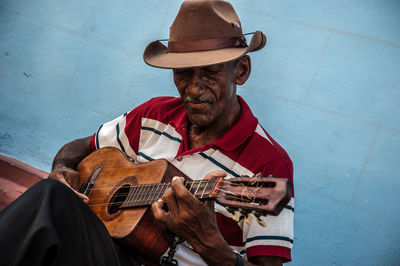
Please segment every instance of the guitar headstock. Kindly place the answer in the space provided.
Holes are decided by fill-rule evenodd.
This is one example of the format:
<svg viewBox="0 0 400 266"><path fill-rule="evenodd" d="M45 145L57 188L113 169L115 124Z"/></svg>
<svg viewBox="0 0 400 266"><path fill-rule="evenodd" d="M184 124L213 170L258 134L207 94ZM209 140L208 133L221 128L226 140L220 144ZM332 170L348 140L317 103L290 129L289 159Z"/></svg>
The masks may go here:
<svg viewBox="0 0 400 266"><path fill-rule="evenodd" d="M242 177L227 179L223 180L219 185L217 194L213 196L218 202L226 207L228 211L233 214L233 218L238 220L239 218L237 214L238 210L246 219L251 212L256 217L258 222L262 225L263 221L259 218L262 216L271 215L277 216L288 203L291 197L292 191L292 184L287 178L265 177L256 177Z"/></svg>

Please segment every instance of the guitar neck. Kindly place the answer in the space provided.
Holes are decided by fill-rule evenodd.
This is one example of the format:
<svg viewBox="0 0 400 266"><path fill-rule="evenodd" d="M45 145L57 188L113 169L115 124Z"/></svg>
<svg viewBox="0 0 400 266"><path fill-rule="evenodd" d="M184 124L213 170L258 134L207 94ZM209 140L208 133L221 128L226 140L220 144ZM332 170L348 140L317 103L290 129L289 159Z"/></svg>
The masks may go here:
<svg viewBox="0 0 400 266"><path fill-rule="evenodd" d="M120 207L120 209L137 207L146 206L150 205L159 200L163 196L165 191L171 186L171 183L160 183L139 185L131 187L127 196L124 202ZM185 187L197 198L201 200L212 199L214 195L219 183L223 178L209 178L211 179L197 180L188 180L184 182Z"/></svg>

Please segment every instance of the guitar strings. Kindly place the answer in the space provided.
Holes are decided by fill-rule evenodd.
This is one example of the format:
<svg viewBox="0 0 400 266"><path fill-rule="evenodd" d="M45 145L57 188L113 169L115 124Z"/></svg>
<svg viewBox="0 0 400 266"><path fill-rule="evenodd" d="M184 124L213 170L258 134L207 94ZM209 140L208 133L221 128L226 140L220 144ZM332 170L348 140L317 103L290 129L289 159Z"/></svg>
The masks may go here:
<svg viewBox="0 0 400 266"><path fill-rule="evenodd" d="M159 192L166 192L161 190L159 191L150 191L136 192L135 191L134 196L142 197L140 196L146 196L158 194L158 195L162 194ZM242 197L237 197L237 199L243 199L244 197L248 198L252 198L248 196L247 196L246 192L255 195L256 193L246 189L246 185L242 187L245 188L245 190L242 191L241 196ZM217 191L227 193L225 194L233 197L235 195L230 193L230 191L225 189L217 188ZM124 197L129 195L129 191L128 193L117 193L113 194L113 196L118 197ZM208 192L203 194L210 196L209 195L213 192L213 188L211 191L206 191ZM150 200L148 199L136 199L139 200Z"/></svg>
<svg viewBox="0 0 400 266"><path fill-rule="evenodd" d="M128 192L119 193L115 193L112 197L126 197L122 201L117 201L105 203L89 204L89 206L104 205L112 206L113 205L118 205L135 203L141 205L147 205L154 202L160 198L160 195L165 193L165 189L170 188L171 182L167 183L159 183L141 184L137 186L133 186L130 184L126 185L131 185ZM244 200L249 201L253 201L256 199L255 195L252 197L250 197L244 193L245 191L242 192L240 197L232 194L228 191L220 189L218 186L217 191L226 193L225 198L238 201L242 201ZM195 180L185 181L184 186L186 187L191 184L193 187L193 183L198 186L197 190L205 190L209 182L202 183L204 179L202 180ZM254 187L257 191L261 186L261 177L250 178L250 185ZM136 188L142 188L142 190L148 189L152 189L154 190L139 192L141 191L134 192L134 198L130 200L125 200L129 195L131 189L135 189ZM233 185L243 187L246 189L245 185L241 183L235 182L230 181L230 179L224 179L224 182L229 185ZM115 187L115 185L108 186L104 186L100 187L96 186L90 190L98 190L107 189ZM211 178L207 180L215 181L218 178ZM208 196L211 191L207 191ZM152 198L156 195L157 193L157 198ZM212 187L211 193L214 189ZM121 184L121 187L125 184ZM161 190L158 188L162 187ZM156 188L156 191L153 189Z"/></svg>
<svg viewBox="0 0 400 266"><path fill-rule="evenodd" d="M146 187L167 185L170 186L171 184L171 182L166 182L168 183L155 183L143 184L133 185L129 183L123 184L119 187L121 187L124 185L129 185L134 188L137 187ZM111 185L96 186L92 188L91 189L91 190L95 190L108 189L115 187L115 184L109 184ZM224 179L224 183L226 183L229 185L240 186L244 185L236 181L234 182L228 180L230 179ZM253 187L263 187L260 185L254 185L257 184L252 182L257 182L260 183L260 180L257 180L253 181L251 178L250 186ZM192 184L199 183L200 185L200 182L205 180L207 179L202 179L204 180L198 180L188 181L190 182L194 183ZM191 184L191 183L184 182L184 186ZM201 184L201 187L202 186L207 184Z"/></svg>
<svg viewBox="0 0 400 266"><path fill-rule="evenodd" d="M147 207L157 201L158 199L157 200L149 199L150 200L146 200L128 201L129 204L130 203L134 203L134 202L138 203L138 205L134 206L130 206L129 208L138 207ZM87 205L91 207L98 206L106 205L109 206L118 205L118 206L123 204L128 202L125 201L121 201L119 202L115 202L101 203L93 204L89 204ZM240 197L227 196L228 199L236 200L240 200ZM142 201L144 202L139 204L139 202Z"/></svg>
<svg viewBox="0 0 400 266"><path fill-rule="evenodd" d="M88 204L88 206L97 206L106 205L111 206L116 205L120 205L124 203L128 204L131 203L135 203L142 202L138 207L142 205L148 205L147 202L152 203L156 202L159 198L155 199L153 198L149 198L151 199L135 199L127 201L126 200L120 201L110 202L106 203ZM231 195L229 191L218 188L217 187L217 191L220 192L229 193L225 195L225 198L237 201L238 200L244 200L244 198L251 199L251 197L242 195L240 197L232 194ZM149 196L149 193L138 193L134 195L145 196ZM120 193L120 195L124 196L128 195L128 193ZM246 188L247 187L241 184L242 186ZM158 192L155 192L151 194L155 194ZM255 196L252 198L255 199Z"/></svg>
<svg viewBox="0 0 400 266"><path fill-rule="evenodd" d="M154 191L155 190L147 191L143 191L139 192L139 191L134 193L135 197L137 195L141 196L145 195L146 196L153 194L162 194L159 192L163 192L164 193L166 188L170 188L168 187L164 187L160 190ZM124 197L129 195L130 192L125 192L127 193L116 193L112 195ZM220 188L217 188L217 191L220 192L222 191L223 192L229 193L229 190L224 190ZM205 193L203 194L208 194L212 193L215 188L213 188L211 189ZM245 187L244 185L243 187Z"/></svg>
<svg viewBox="0 0 400 266"><path fill-rule="evenodd" d="M138 188L146 191L139 191L135 192L135 195L148 195L152 193L159 193L160 195L160 191L164 190L167 188L169 188L171 183L153 183L149 184L143 184L138 186L134 186L128 187L126 188L132 189L136 189ZM245 192L249 192L251 193L251 190L246 190L247 186L244 185L240 183L227 181L228 180L223 181L229 185L235 184L233 185L239 186L245 189L242 194L243 197L244 193ZM119 197L123 197L128 196L130 192L129 191L127 192L123 192L115 193L114 196ZM99 190L111 188L116 186L103 186L101 187L95 187L90 190ZM206 188L209 184L207 183L203 184L197 183L199 184L198 189L201 190L205 190ZM253 189L258 190L262 187L258 183L255 187L253 182ZM227 192L229 193L229 191L224 191L220 189L222 188L218 188L218 191ZM185 182L185 186L189 185L191 183ZM199 181L193 181L192 184L194 184L198 182ZM210 190L214 190L213 186ZM207 191L208 195L211 191ZM148 189L154 189L149 191ZM161 190L159 189L161 186ZM153 190L156 189L156 191Z"/></svg>
<svg viewBox="0 0 400 266"><path fill-rule="evenodd" d="M150 193L159 193L159 187L162 187L161 190L168 188L169 188L171 183L154 183L150 184L145 184L137 186L132 186L128 189L143 188L142 190L149 189L149 188L158 189L155 191L151 191L135 192L135 195L147 195ZM113 194L116 197L124 197L129 195L130 191L126 192L120 192ZM94 187L90 190L100 190L112 188L115 186L103 186L101 187ZM208 183L202 184L199 183L198 189L201 190L205 190L206 186L207 187ZM229 181L227 182L224 180L228 185L232 185L233 184L246 188L243 184L239 184L235 182L231 182ZM214 189L214 187L212 187L210 192L209 190L208 193L211 193ZM189 183L184 183L185 187L191 183ZM220 188L216 188L219 190L217 191L222 191ZM196 183L197 181L192 182L192 183ZM224 192L230 192L228 191L223 191Z"/></svg>

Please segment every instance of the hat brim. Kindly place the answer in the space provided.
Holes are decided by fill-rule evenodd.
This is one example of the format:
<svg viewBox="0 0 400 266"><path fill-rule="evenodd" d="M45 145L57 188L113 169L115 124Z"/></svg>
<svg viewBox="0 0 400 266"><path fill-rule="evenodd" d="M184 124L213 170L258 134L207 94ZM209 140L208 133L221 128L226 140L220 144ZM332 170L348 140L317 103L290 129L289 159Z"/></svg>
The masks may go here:
<svg viewBox="0 0 400 266"><path fill-rule="evenodd" d="M189 52L177 53L168 52L168 48L159 41L154 41L147 46L143 55L144 60L148 65L159 68L176 69L183 68L200 67L218 64L233 61L250 52L262 49L266 43L266 37L262 32L258 31L254 33L252 38L248 47L234 48L228 48L213 50Z"/></svg>

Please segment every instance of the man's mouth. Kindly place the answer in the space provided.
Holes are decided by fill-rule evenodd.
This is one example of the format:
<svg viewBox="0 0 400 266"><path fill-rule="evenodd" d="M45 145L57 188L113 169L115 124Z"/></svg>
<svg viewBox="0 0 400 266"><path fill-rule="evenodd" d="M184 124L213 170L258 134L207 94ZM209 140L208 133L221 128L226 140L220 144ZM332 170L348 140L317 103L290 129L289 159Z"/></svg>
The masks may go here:
<svg viewBox="0 0 400 266"><path fill-rule="evenodd" d="M191 108L192 110L196 110L197 109L198 111L202 110L206 109L208 105L213 103L212 99L202 96L198 97L194 97L187 96L184 100L185 104Z"/></svg>
<svg viewBox="0 0 400 266"><path fill-rule="evenodd" d="M195 104L212 103L213 103L212 99L211 99L207 97L201 96L197 97L193 97L187 96L186 98L185 96L184 102L186 103Z"/></svg>

